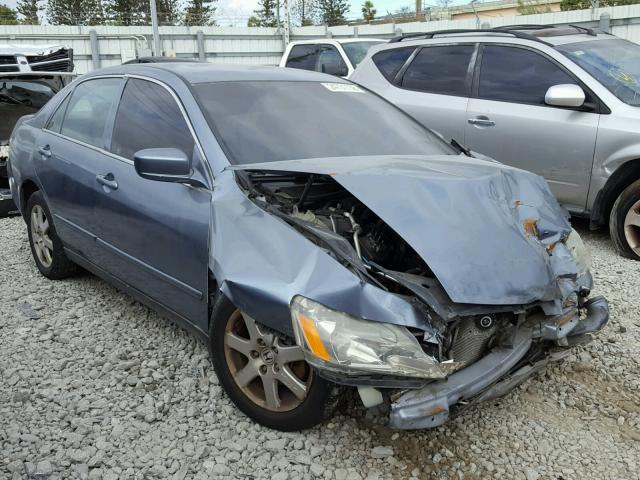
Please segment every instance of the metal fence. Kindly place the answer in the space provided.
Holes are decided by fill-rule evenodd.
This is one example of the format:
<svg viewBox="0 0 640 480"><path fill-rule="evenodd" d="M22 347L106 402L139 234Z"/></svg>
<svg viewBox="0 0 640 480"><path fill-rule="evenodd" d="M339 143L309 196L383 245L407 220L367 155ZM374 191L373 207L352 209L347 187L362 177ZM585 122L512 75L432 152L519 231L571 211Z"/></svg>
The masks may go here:
<svg viewBox="0 0 640 480"><path fill-rule="evenodd" d="M20 26L0 26L0 43L21 44L62 44L73 48L77 73L85 73L96 68L117 64L137 56L150 55L152 46L152 27L80 26ZM165 54L211 62L257 65L277 65L285 46L284 31L274 28L244 27L160 27L161 42ZM485 28L513 24L572 24L609 29L615 35L640 43L640 4L589 10L550 13L512 17L496 17L489 20L483 19L481 26ZM335 38L360 37L389 38L400 33L405 33L457 28L477 28L478 20L459 20L455 21L441 21L331 27L321 26L295 27L291 29L291 40L331 37Z"/></svg>

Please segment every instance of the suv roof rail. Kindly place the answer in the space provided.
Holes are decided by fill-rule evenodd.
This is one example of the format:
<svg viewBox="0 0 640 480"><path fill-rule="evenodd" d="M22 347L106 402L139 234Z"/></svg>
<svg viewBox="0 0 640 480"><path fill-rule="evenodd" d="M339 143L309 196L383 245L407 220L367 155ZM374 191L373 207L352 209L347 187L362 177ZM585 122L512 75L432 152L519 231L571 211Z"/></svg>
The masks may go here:
<svg viewBox="0 0 640 480"><path fill-rule="evenodd" d="M589 35L593 36L597 36L598 32L597 30L582 26L573 24L562 25L542 24L516 24L512 25L499 26L491 29L497 31L503 31L524 30L537 30L556 29L556 28L560 29L563 27L570 27L580 31L584 32Z"/></svg>
<svg viewBox="0 0 640 480"><path fill-rule="evenodd" d="M477 29L452 29L448 30L439 30L427 32L418 32L405 34L392 38L388 43L395 43L410 39L415 39L420 38L431 39L436 35L460 34L465 33L476 33L482 35L488 34L511 35L518 38L535 41L549 46L553 46L551 44L535 36L516 30L501 30L493 29L489 30Z"/></svg>

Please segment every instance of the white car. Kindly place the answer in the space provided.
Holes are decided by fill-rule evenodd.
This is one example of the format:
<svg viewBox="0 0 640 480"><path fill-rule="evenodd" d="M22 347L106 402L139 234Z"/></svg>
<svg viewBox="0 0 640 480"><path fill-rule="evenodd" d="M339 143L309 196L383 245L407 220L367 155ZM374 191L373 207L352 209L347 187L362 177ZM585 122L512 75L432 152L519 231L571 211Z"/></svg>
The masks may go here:
<svg viewBox="0 0 640 480"><path fill-rule="evenodd" d="M384 39L366 38L347 38L345 39L317 39L291 42L287 46L279 65L281 67L295 68L320 72L348 78L353 72L357 66L366 56L369 49L375 45L388 42Z"/></svg>

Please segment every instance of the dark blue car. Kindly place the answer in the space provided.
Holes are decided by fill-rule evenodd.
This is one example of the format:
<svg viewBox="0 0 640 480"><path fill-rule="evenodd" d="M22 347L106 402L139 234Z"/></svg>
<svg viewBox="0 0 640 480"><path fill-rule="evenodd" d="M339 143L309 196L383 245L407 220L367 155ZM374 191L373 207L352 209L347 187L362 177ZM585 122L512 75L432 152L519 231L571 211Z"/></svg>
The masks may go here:
<svg viewBox="0 0 640 480"><path fill-rule="evenodd" d="M346 80L305 71L273 68L223 67L194 63L160 63L119 66L84 75L60 92L38 114L21 118L11 137L8 169L13 198L25 218L34 260L41 273L51 279L62 279L84 267L200 336L209 345L215 370L227 393L241 410L264 425L284 430L303 429L322 421L335 403L336 385L356 387L366 406L391 400L390 423L397 428L425 428L443 424L459 403L492 399L504 394L550 360L550 351L571 345L608 322L608 307L605 298L589 298L591 275L582 243L541 177L479 157L453 141L452 146L379 97Z"/></svg>

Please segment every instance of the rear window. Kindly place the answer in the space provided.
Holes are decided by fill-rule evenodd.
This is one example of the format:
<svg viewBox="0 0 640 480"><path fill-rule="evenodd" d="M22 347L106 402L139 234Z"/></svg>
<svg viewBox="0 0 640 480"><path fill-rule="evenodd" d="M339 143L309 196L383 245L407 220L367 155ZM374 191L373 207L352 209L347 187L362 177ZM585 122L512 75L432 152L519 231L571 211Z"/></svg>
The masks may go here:
<svg viewBox="0 0 640 480"><path fill-rule="evenodd" d="M409 89L444 95L467 96L467 78L470 61L476 45L452 45L448 46L426 47L421 49L403 75L401 86Z"/></svg>
<svg viewBox="0 0 640 480"><path fill-rule="evenodd" d="M392 82L399 71L411 55L415 49L415 47L405 47L396 49L382 51L373 56L373 61L382 74L388 81Z"/></svg>
<svg viewBox="0 0 640 480"><path fill-rule="evenodd" d="M290 68L294 68L308 70L315 70L317 55L317 46L312 44L308 45L296 45L291 50L285 66Z"/></svg>

